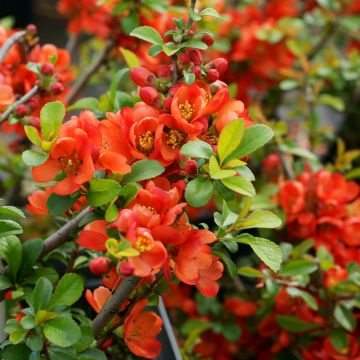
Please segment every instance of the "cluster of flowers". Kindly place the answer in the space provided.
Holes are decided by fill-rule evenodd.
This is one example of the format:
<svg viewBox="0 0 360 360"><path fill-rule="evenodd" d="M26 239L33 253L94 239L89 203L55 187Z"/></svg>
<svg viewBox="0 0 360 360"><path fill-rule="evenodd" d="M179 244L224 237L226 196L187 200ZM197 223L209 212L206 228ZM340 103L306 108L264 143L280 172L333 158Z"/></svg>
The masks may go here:
<svg viewBox="0 0 360 360"><path fill-rule="evenodd" d="M340 173L331 173L326 170L321 170L314 173L307 171L298 176L297 180L286 181L280 188L280 203L286 214L286 230L290 241L313 239L316 247L325 246L334 257L337 264L343 267L352 261L359 262L360 258L359 248L360 242L359 232L360 227L359 208L360 203L359 192L359 186L353 181L347 181Z"/></svg>
<svg viewBox="0 0 360 360"><path fill-rule="evenodd" d="M27 101L16 106L6 119L2 119L2 132L15 132L21 135L25 135L23 125L31 124L32 126L39 127L39 112L42 106L49 101L58 99L63 100L69 85L73 78L72 71L70 67L70 54L64 49L60 49L51 44L39 45L35 25L29 25L24 32L23 38L13 44L0 64L0 116L6 111L9 106L13 104L15 100L30 92L36 85L37 88L32 97ZM7 30L0 26L0 46L2 46L13 37L21 33L14 30Z"/></svg>

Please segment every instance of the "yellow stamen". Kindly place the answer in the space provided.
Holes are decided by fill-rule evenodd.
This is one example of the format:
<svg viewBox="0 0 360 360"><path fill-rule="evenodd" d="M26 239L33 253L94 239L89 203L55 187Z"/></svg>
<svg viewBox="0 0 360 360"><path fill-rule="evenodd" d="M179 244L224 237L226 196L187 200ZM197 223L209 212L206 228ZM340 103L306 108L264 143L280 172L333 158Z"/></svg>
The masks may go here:
<svg viewBox="0 0 360 360"><path fill-rule="evenodd" d="M174 148L178 147L182 145L186 137L186 134L183 132L179 130L174 129L170 129L170 130L167 135L168 136L167 143L167 144L173 148Z"/></svg>
<svg viewBox="0 0 360 360"><path fill-rule="evenodd" d="M191 120L194 113L194 109L192 105L186 100L185 102L179 105L179 109L181 113L182 119L183 117L186 121L190 121Z"/></svg>
<svg viewBox="0 0 360 360"><path fill-rule="evenodd" d="M135 243L136 250L137 250L141 253L149 251L153 248L153 240L143 235L141 235L137 237L136 244Z"/></svg>
<svg viewBox="0 0 360 360"><path fill-rule="evenodd" d="M147 130L145 133L137 137L137 149L141 152L147 155L149 154L153 151L155 146L154 135L150 130Z"/></svg>

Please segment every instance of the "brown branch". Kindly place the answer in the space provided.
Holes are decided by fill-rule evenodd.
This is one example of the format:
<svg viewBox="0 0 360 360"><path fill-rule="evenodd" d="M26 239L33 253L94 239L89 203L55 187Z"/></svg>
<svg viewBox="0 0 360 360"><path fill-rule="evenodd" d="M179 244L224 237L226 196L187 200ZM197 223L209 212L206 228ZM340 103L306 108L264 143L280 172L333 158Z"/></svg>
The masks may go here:
<svg viewBox="0 0 360 360"><path fill-rule="evenodd" d="M291 180L295 179L295 175L291 165L289 159L286 154L285 154L280 150L279 149L279 154L283 167L286 178Z"/></svg>
<svg viewBox="0 0 360 360"><path fill-rule="evenodd" d="M77 35L70 34L67 42L65 47L67 51L72 55L77 45L79 40L79 36Z"/></svg>
<svg viewBox="0 0 360 360"><path fill-rule="evenodd" d="M98 335L102 330L113 318L119 311L120 306L121 306L135 288L141 279L137 277L132 275L132 276L125 277L119 286L111 296L104 306L100 312L95 318L92 325L95 335Z"/></svg>
<svg viewBox="0 0 360 360"><path fill-rule="evenodd" d="M25 31L20 31L13 34L13 35L9 37L0 49L0 64L2 63L10 49L11 49L13 45L20 41L26 36L27 32L24 30Z"/></svg>
<svg viewBox="0 0 360 360"><path fill-rule="evenodd" d="M315 45L311 51L308 56L308 58L310 61L316 56L318 52L324 48L328 42L332 37L335 32L336 28L336 23L334 22L330 22L323 35L320 39L318 43L316 44Z"/></svg>
<svg viewBox="0 0 360 360"><path fill-rule="evenodd" d="M177 62L177 57L178 56L174 55L172 57L172 66L173 64L172 73L172 78L173 84L176 84L179 78L179 72Z"/></svg>
<svg viewBox="0 0 360 360"><path fill-rule="evenodd" d="M76 97L83 89L92 75L99 69L107 58L110 52L114 46L114 41L108 41L106 45L102 51L98 53L94 60L85 70L78 79L66 97L67 103L70 104L73 102Z"/></svg>
<svg viewBox="0 0 360 360"><path fill-rule="evenodd" d="M63 226L53 234L44 241L43 246L42 252L39 258L42 258L48 254L53 250L58 247L64 244L68 240L68 236L72 230L76 228L78 224L84 217L90 213L90 207L88 207L83 210L74 218L69 221Z"/></svg>
<svg viewBox="0 0 360 360"><path fill-rule="evenodd" d="M190 9L195 10L196 2L196 0L191 0L190 7ZM191 28L191 24L192 26L193 21L190 16L190 12L189 14L188 24Z"/></svg>
<svg viewBox="0 0 360 360"><path fill-rule="evenodd" d="M13 111L17 106L23 104L27 102L40 91L40 89L38 85L35 85L32 89L28 90L30 91L28 92L18 100L13 103L13 104L9 106L5 112L1 114L0 119L0 123L1 123L6 120Z"/></svg>

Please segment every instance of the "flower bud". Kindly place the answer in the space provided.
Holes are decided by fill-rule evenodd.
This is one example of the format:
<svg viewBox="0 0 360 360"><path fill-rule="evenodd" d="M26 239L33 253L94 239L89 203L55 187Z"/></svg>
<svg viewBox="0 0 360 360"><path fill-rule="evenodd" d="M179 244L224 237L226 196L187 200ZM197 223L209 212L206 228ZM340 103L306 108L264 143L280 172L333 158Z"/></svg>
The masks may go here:
<svg viewBox="0 0 360 360"><path fill-rule="evenodd" d="M154 73L143 67L139 67L131 69L130 73L130 77L133 82L137 85L141 87L151 86L155 86L156 84L157 79Z"/></svg>
<svg viewBox="0 0 360 360"><path fill-rule="evenodd" d="M21 104L17 106L14 111L15 116L19 117L23 117L27 114L29 109L28 110L28 106L24 104Z"/></svg>
<svg viewBox="0 0 360 360"><path fill-rule="evenodd" d="M178 63L181 65L188 65L190 63L190 59L187 53L181 53L178 57Z"/></svg>
<svg viewBox="0 0 360 360"><path fill-rule="evenodd" d="M97 257L90 262L89 266L90 270L94 275L101 276L105 274L109 271L110 260L108 258L102 257Z"/></svg>
<svg viewBox="0 0 360 360"><path fill-rule="evenodd" d="M212 94L215 94L222 89L228 87L227 84L221 81L218 80L210 84L210 89Z"/></svg>
<svg viewBox="0 0 360 360"><path fill-rule="evenodd" d="M27 104L31 110L32 110L36 109L39 105L39 99L36 97L32 97L34 98L31 98Z"/></svg>
<svg viewBox="0 0 360 360"><path fill-rule="evenodd" d="M204 34L203 33L202 40L206 45L211 46L213 45L214 41L214 39L208 34Z"/></svg>
<svg viewBox="0 0 360 360"><path fill-rule="evenodd" d="M201 52L197 49L191 49L188 51L188 55L189 57L191 62L198 66L199 65L201 65L203 61Z"/></svg>
<svg viewBox="0 0 360 360"><path fill-rule="evenodd" d="M122 261L119 267L119 271L121 275L125 276L129 276L133 274L134 273L134 269L133 265L126 261Z"/></svg>
<svg viewBox="0 0 360 360"><path fill-rule="evenodd" d="M207 76L206 78L209 83L212 83L219 79L219 72L215 69L208 69L207 72Z"/></svg>
<svg viewBox="0 0 360 360"><path fill-rule="evenodd" d="M163 80L163 81L167 81L171 80L171 70L169 66L164 64L163 65L159 65L157 68L157 76Z"/></svg>
<svg viewBox="0 0 360 360"><path fill-rule="evenodd" d="M218 71L219 75L221 75L227 70L228 64L227 60L223 58L216 58L205 65L206 68L209 69L215 69Z"/></svg>
<svg viewBox="0 0 360 360"><path fill-rule="evenodd" d="M51 85L51 91L54 95L58 95L62 93L64 90L64 89L63 85L59 82L56 82Z"/></svg>
<svg viewBox="0 0 360 360"><path fill-rule="evenodd" d="M54 70L55 70L54 66L50 63L43 63L40 68L40 71L42 75L46 76L50 76L54 74Z"/></svg>
<svg viewBox="0 0 360 360"><path fill-rule="evenodd" d="M198 165L196 161L191 159L185 162L185 170L188 175L193 175L197 173L198 169Z"/></svg>
<svg viewBox="0 0 360 360"><path fill-rule="evenodd" d="M193 70L193 72L196 78L199 79L202 75L201 69L199 67L195 67Z"/></svg>
<svg viewBox="0 0 360 360"><path fill-rule="evenodd" d="M157 90L152 87L145 87L141 88L139 93L142 100L146 104L155 108L160 108L162 104L162 99L160 94Z"/></svg>
<svg viewBox="0 0 360 360"><path fill-rule="evenodd" d="M171 96L170 96L166 98L165 99L163 103L163 107L166 109L164 110L170 111L172 102L173 101L173 97Z"/></svg>
<svg viewBox="0 0 360 360"><path fill-rule="evenodd" d="M29 123L32 127L33 126L39 130L40 128L40 121L39 117L35 116L30 116L29 119Z"/></svg>
<svg viewBox="0 0 360 360"><path fill-rule="evenodd" d="M37 29L36 25L32 24L28 24L26 28L26 32L29 34L34 35L37 33Z"/></svg>
<svg viewBox="0 0 360 360"><path fill-rule="evenodd" d="M170 88L168 93L170 97L171 95L172 97L176 95L175 94L180 86L179 84L176 84L174 85Z"/></svg>
<svg viewBox="0 0 360 360"><path fill-rule="evenodd" d="M190 29L185 32L187 36L192 37L194 35L194 31Z"/></svg>

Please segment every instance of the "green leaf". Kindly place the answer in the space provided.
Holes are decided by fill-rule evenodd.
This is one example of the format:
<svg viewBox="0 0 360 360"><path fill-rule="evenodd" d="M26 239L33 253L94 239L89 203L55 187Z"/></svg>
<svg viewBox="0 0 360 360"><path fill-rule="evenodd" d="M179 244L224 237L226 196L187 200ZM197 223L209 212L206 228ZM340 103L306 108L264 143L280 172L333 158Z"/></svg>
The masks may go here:
<svg viewBox="0 0 360 360"><path fill-rule="evenodd" d="M121 191L119 195L119 197L121 201L121 207L126 207L136 196L138 191L138 187L136 184L131 183L124 185L121 189Z"/></svg>
<svg viewBox="0 0 360 360"><path fill-rule="evenodd" d="M9 278L4 275L0 275L0 291L7 289L11 287L12 287L12 283L9 279Z"/></svg>
<svg viewBox="0 0 360 360"><path fill-rule="evenodd" d="M223 20L221 16L214 8L206 8L201 11L200 11L199 15L202 16L209 16L217 18Z"/></svg>
<svg viewBox="0 0 360 360"><path fill-rule="evenodd" d="M209 173L211 178L217 180L227 178L235 175L237 171L233 170L225 169L226 170L221 169L215 155L212 155L209 162Z"/></svg>
<svg viewBox="0 0 360 360"><path fill-rule="evenodd" d="M67 211L72 207L77 200L77 197L68 195L66 196L61 196L54 193L52 193L49 197L46 203L46 205L49 210L50 214L54 217L59 216L63 216L65 213Z"/></svg>
<svg viewBox="0 0 360 360"><path fill-rule="evenodd" d="M23 232L22 228L19 224L12 220L8 220L0 219L0 237L5 237L11 235L20 234Z"/></svg>
<svg viewBox="0 0 360 360"><path fill-rule="evenodd" d="M112 201L120 194L121 188L120 184L117 181L108 179L90 179L90 189L87 196L88 198L89 204L95 207L101 206L106 204Z"/></svg>
<svg viewBox="0 0 360 360"><path fill-rule="evenodd" d="M160 53L164 50L163 49L162 45L159 44L155 44L150 47L148 52L150 56L155 57Z"/></svg>
<svg viewBox="0 0 360 360"><path fill-rule="evenodd" d="M113 78L111 82L110 89L109 91L110 95L109 100L110 98L110 102L114 107L116 97L116 93L120 82L125 75L129 73L129 69L128 68L124 68L117 72L115 76Z"/></svg>
<svg viewBox="0 0 360 360"><path fill-rule="evenodd" d="M213 153L212 147L207 143L203 141L199 140L195 141L191 141L183 145L180 151L180 154L190 157L198 158L209 159Z"/></svg>
<svg viewBox="0 0 360 360"><path fill-rule="evenodd" d="M313 153L306 149L297 147L293 147L283 143L279 145L279 149L284 152L287 153L307 159L311 161L316 161L318 160L317 156Z"/></svg>
<svg viewBox="0 0 360 360"><path fill-rule="evenodd" d="M315 241L312 239L311 239L304 241L300 242L300 244L295 247L294 248L292 251L292 257L295 258L299 258L315 245Z"/></svg>
<svg viewBox="0 0 360 360"><path fill-rule="evenodd" d="M218 141L217 151L218 151L220 162L220 164L224 164L225 160L229 160L234 157L231 156L234 152L241 144L244 133L244 119L239 119L232 121L228 124L225 127L221 132Z"/></svg>
<svg viewBox="0 0 360 360"><path fill-rule="evenodd" d="M51 299L48 307L50 310L62 306L70 306L78 300L82 294L84 286L83 280L78 274L70 273L63 276L60 280Z"/></svg>
<svg viewBox="0 0 360 360"><path fill-rule="evenodd" d="M197 176L187 184L185 192L185 196L186 200L190 206L196 207L200 207L205 205L209 202L212 197L213 193L213 185L210 179L204 177L199 175Z"/></svg>
<svg viewBox="0 0 360 360"><path fill-rule="evenodd" d="M39 147L41 147L41 140L39 134L38 129L32 126L26 125L24 126L24 130L27 136L31 142Z"/></svg>
<svg viewBox="0 0 360 360"><path fill-rule="evenodd" d="M235 152L233 153L232 158L241 158L252 153L267 143L272 138L274 134L272 130L268 127L264 125L257 124L244 129L244 135L241 144Z"/></svg>
<svg viewBox="0 0 360 360"><path fill-rule="evenodd" d="M115 221L118 215L118 209L115 204L110 204L105 213L105 219L108 223L109 222Z"/></svg>
<svg viewBox="0 0 360 360"><path fill-rule="evenodd" d="M37 335L33 334L27 337L26 344L32 351L36 351L40 352L42 350L43 346L43 341L40 335Z"/></svg>
<svg viewBox="0 0 360 360"><path fill-rule="evenodd" d="M43 240L39 238L35 238L33 239L27 240L26 242L22 244L22 261L20 270L19 274L20 278L22 278L28 275L32 270L32 268L38 259L42 251L43 245Z"/></svg>
<svg viewBox="0 0 360 360"><path fill-rule="evenodd" d="M251 267L243 266L244 267L239 267L237 273L238 271L238 274L245 277L256 278L263 278L264 276L262 272L257 269Z"/></svg>
<svg viewBox="0 0 360 360"><path fill-rule="evenodd" d="M129 68L133 68L138 67L141 65L139 60L136 54L133 52L124 48L120 47L119 49L125 60L125 61Z"/></svg>
<svg viewBox="0 0 360 360"><path fill-rule="evenodd" d="M25 218L25 216L22 210L18 209L17 207L11 206L1 206L0 209L0 215L14 216L15 217Z"/></svg>
<svg viewBox="0 0 360 360"><path fill-rule="evenodd" d="M179 48L193 48L198 49L205 50L209 47L203 42L198 40L188 40L181 44Z"/></svg>
<svg viewBox="0 0 360 360"><path fill-rule="evenodd" d="M346 330L350 332L354 332L356 325L356 320L351 310L347 308L341 304L337 304L334 311L334 315L335 319L338 323L340 325Z"/></svg>
<svg viewBox="0 0 360 360"><path fill-rule="evenodd" d="M212 250L212 254L218 256L222 261L225 265L225 267L228 273L231 278L234 278L237 273L237 267L235 263L233 262L229 256L226 251L214 250Z"/></svg>
<svg viewBox="0 0 360 360"><path fill-rule="evenodd" d="M237 341L240 337L242 332L240 327L238 324L231 322L222 325L222 334L225 338L225 339L231 343L233 343Z"/></svg>
<svg viewBox="0 0 360 360"><path fill-rule="evenodd" d="M318 310L318 305L316 300L312 295L307 292L294 287L287 287L286 289L288 293L291 297L298 297L302 298L307 305L312 309L316 311Z"/></svg>
<svg viewBox="0 0 360 360"><path fill-rule="evenodd" d="M49 155L48 153L44 153L33 150L25 150L22 154L22 159L25 164L29 166L38 166L42 164L48 159Z"/></svg>
<svg viewBox="0 0 360 360"><path fill-rule="evenodd" d="M158 31L153 28L149 26L142 26L133 30L130 34L132 36L149 42L153 44L158 44L162 45L163 41L161 36L158 32Z"/></svg>
<svg viewBox="0 0 360 360"><path fill-rule="evenodd" d="M345 104L343 100L339 97L334 96L329 94L323 94L319 96L318 101L317 99L318 104L321 104L330 106L336 110L340 112L343 112L345 109Z"/></svg>
<svg viewBox="0 0 360 360"><path fill-rule="evenodd" d="M267 239L257 237L247 234L243 234L243 235L233 240L241 243L248 244L259 258L271 269L276 272L280 269L280 266L282 262L282 254L281 250L279 246L273 242Z"/></svg>
<svg viewBox="0 0 360 360"><path fill-rule="evenodd" d="M25 344L20 344L16 345L9 345L5 347L1 355L3 360L13 360L28 359L29 356L31 352L30 349L25 346Z"/></svg>
<svg viewBox="0 0 360 360"><path fill-rule="evenodd" d="M282 80L279 85L280 89L285 91L294 89L298 87L299 87L299 82L297 80L291 79L285 79L287 80Z"/></svg>
<svg viewBox="0 0 360 360"><path fill-rule="evenodd" d="M86 109L90 110L95 111L99 109L99 100L93 97L84 97L86 98L81 98L81 99L77 101L72 105L67 108L68 111L77 110L81 110Z"/></svg>
<svg viewBox="0 0 360 360"><path fill-rule="evenodd" d="M243 195L251 197L255 196L255 189L253 185L249 180L242 176L232 176L234 177L224 178L226 179L221 179L221 181L226 187L235 192Z"/></svg>
<svg viewBox="0 0 360 360"><path fill-rule="evenodd" d="M132 172L124 176L123 181L124 184L132 182L137 182L153 178L158 176L162 174L165 170L162 164L155 160L146 159L140 160L135 163L132 167Z"/></svg>
<svg viewBox="0 0 360 360"><path fill-rule="evenodd" d="M16 236L11 235L4 238L0 239L0 256L5 259L9 266L12 280L15 280L18 272L20 268L22 260L22 249L20 241ZM9 220L0 220L0 230L3 221L11 221Z"/></svg>
<svg viewBox="0 0 360 360"><path fill-rule="evenodd" d="M346 349L348 346L348 338L347 334L343 329L337 328L333 328L330 332L330 338L331 342L335 349L340 350L340 351Z"/></svg>
<svg viewBox="0 0 360 360"><path fill-rule="evenodd" d="M90 348L85 351L78 354L78 359L82 359L84 358L87 360L107 360L106 356L105 355L101 350L94 348ZM63 360L62 358L61 360Z"/></svg>
<svg viewBox="0 0 360 360"><path fill-rule="evenodd" d="M305 322L295 317L291 316L281 315L276 316L276 320L281 327L285 330L292 333L303 332L305 332L317 328L317 324Z"/></svg>
<svg viewBox="0 0 360 360"><path fill-rule="evenodd" d="M49 141L54 140L57 136L59 132L63 119L65 115L65 108L63 103L59 101L55 101L53 102L49 102L45 104L42 108L40 112L40 123L42 134L44 139Z"/></svg>
<svg viewBox="0 0 360 360"><path fill-rule="evenodd" d="M52 294L53 288L52 284L47 278L41 277L37 282L33 292L32 299L32 306L34 310L35 314L40 309L46 310Z"/></svg>
<svg viewBox="0 0 360 360"><path fill-rule="evenodd" d="M306 275L312 273L316 271L318 267L317 264L312 261L308 260L298 259L297 260L293 260L283 265L281 269L279 274L282 276L289 276Z"/></svg>
<svg viewBox="0 0 360 360"><path fill-rule="evenodd" d="M49 355L49 360L78 360L79 358L77 354L75 352L74 348L70 347L71 348L61 348L54 346L50 346L48 351ZM85 360L89 360L91 359L87 359Z"/></svg>
<svg viewBox="0 0 360 360"><path fill-rule="evenodd" d="M240 230L252 228L276 228L280 227L282 223L280 218L271 212L266 210L255 210L246 218L242 221L236 224L235 227L236 230Z"/></svg>
<svg viewBox="0 0 360 360"><path fill-rule="evenodd" d="M81 332L79 327L74 320L68 317L59 317L52 320L47 321L44 325L44 334L47 339L52 343L61 347L68 347L73 345L79 340L81 336Z"/></svg>
<svg viewBox="0 0 360 360"><path fill-rule="evenodd" d="M120 25L123 31L126 35L130 35L131 32L138 27L140 23L139 20L138 11L137 9L133 7L129 13L125 16L120 18Z"/></svg>
<svg viewBox="0 0 360 360"><path fill-rule="evenodd" d="M196 79L195 74L191 72L189 72L185 70L183 72L185 82L187 86L189 86L194 83L194 82Z"/></svg>

